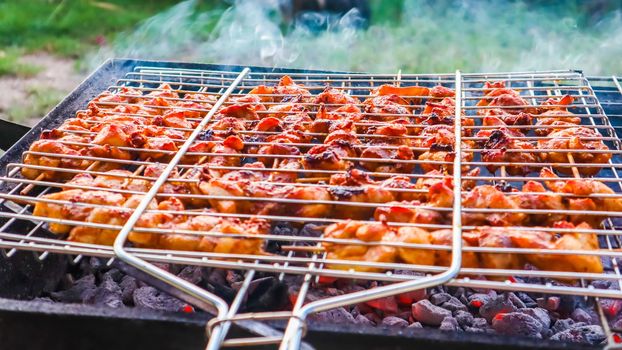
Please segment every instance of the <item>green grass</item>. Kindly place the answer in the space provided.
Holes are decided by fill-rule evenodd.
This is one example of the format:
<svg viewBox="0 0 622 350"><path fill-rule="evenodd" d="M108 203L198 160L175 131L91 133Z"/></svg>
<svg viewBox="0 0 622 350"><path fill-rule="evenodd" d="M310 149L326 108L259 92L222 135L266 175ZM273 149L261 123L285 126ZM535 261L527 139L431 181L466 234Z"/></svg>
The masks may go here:
<svg viewBox="0 0 622 350"><path fill-rule="evenodd" d="M41 71L41 68L35 65L20 62L20 58L22 54L22 50L17 49L13 48L9 48L4 50L0 50L0 76L8 75L26 78L31 77L37 74Z"/></svg>
<svg viewBox="0 0 622 350"><path fill-rule="evenodd" d="M134 1L112 0L93 1L81 0L5 0L0 2L0 47L19 47L29 51L43 50L66 57L79 57L93 47L113 39L115 33L131 28L144 19L176 3L174 0L152 0Z"/></svg>
<svg viewBox="0 0 622 350"><path fill-rule="evenodd" d="M41 118L54 106L62 99L65 94L64 92L50 87L35 86L27 88L28 96L28 103L17 105L10 108L6 111L9 120L20 122L25 122L31 118Z"/></svg>

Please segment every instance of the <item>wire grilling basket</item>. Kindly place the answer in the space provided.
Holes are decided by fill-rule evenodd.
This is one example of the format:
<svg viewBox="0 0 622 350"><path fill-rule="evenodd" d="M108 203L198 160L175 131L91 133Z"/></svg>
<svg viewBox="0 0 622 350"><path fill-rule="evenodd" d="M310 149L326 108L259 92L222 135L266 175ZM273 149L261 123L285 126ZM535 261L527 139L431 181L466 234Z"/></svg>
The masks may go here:
<svg viewBox="0 0 622 350"><path fill-rule="evenodd" d="M149 280L166 286L183 299L214 313L208 347L281 343L282 348L298 348L305 330L305 319L311 313L438 285L612 298L622 297L619 289L594 288L591 281L608 280L619 287L619 231L615 225L621 212L602 207L562 209L467 205L462 200L477 186L492 185L507 197L539 192L515 191L530 181L540 185L552 180L560 184L577 184L587 178L607 184L614 191L581 195L570 192L555 193L560 202L585 197L599 203L620 199L620 142L614 124L617 117L602 108L617 108L614 102L600 102L591 83L598 84L597 92L621 94L618 79L598 77L589 80L578 71L561 71L472 74L376 74L276 71L223 66L213 69L187 69L145 64L134 68L107 89L114 98L95 100L88 107L114 117L152 120L174 111L183 112L186 123L159 122L158 127L169 133L167 146L106 145L106 153L81 154L27 149L21 162L6 154L6 176L2 176L0 244L8 258L20 250L36 251L43 260L50 253L68 254L76 257L95 256L122 260ZM263 220L273 226L284 222L296 226L313 224L320 233L337 224L347 225L353 216L334 213L378 212L390 213L378 220L367 215L354 221L361 225L383 225L388 231L407 228L446 232L442 243L425 240L362 240L354 236L282 234L272 230L246 231L203 230L177 226L146 227L141 220L146 215L223 218L227 220ZM331 131L308 128L319 118L347 103L296 97L298 93L286 93L257 89L261 86L276 86L288 75L299 89L306 89L314 98L329 86L355 99L346 102L360 109L366 120L353 120L351 154L337 158L349 167L288 167L283 164L306 164L309 150L322 145ZM607 149L562 149L550 140L573 140L573 135L555 135L555 131L578 127L548 123L493 124L486 111L492 110L489 81L501 81L529 105L504 104L493 108L515 115L526 108L538 110L537 120L546 120L544 112L554 109L549 99L570 99L567 109L585 130L596 131L580 139L605 144ZM469 244L462 236L493 224L491 217L582 217L602 225L558 226L510 221L499 232L543 235L591 237L599 243L591 249L508 244ZM215 174L249 171L277 176L260 180L280 189L321 188L333 194L328 197L275 196L204 192L171 193L164 190L167 186L200 186L202 167ZM247 314L238 310L257 271L302 276L297 299L292 310ZM155 266L155 261L247 271L246 278L232 304ZM384 202L356 201L334 194L349 187L365 188L400 175L412 184L428 181L445 182L446 190L459 195L451 196L447 206L433 206L426 202L393 203L401 198L417 198L429 194L429 187L388 187L393 200ZM140 188L122 187L104 189L121 196L140 196L135 204L121 209L113 204L49 197L60 190L100 191L101 187L92 183L68 182L75 175L110 176L109 168L128 170L111 176L119 182L148 184ZM224 146L226 138L213 138L213 127L220 119L218 112L235 105L252 90L267 109L253 110L254 118L238 114L242 126L229 134L243 139L243 147L216 151L194 147L204 141ZM183 250L137 244L133 237L178 236L191 240L278 243L277 252L205 249ZM269 138L283 133L283 129L257 127L259 122L277 116L281 121L302 111L293 109L270 109L290 103L301 106L310 119L296 119L293 125L305 130L305 138L284 143L299 152L268 152L258 155L256 150L275 144ZM603 271L529 269L510 264L498 266L469 264L474 255L488 257L529 257L542 262L603 261ZM340 278L386 282L380 287L305 303L306 292L321 278ZM231 323L267 319L290 320L285 333L255 338L225 339ZM385 85L403 88L422 87L420 95L402 94L401 98L409 102L406 118L402 110L368 109L364 102ZM333 253L349 247L366 252L387 248L392 252L415 252L417 256L444 255L446 264L414 263L398 259L354 258ZM58 141L66 147L93 149L102 145L96 141L99 131L115 119L86 119L89 128L66 128L62 134L76 137ZM119 214L124 220L104 221L38 215L32 210L38 205L87 209ZM83 227L98 232L113 232L114 245L97 244L51 236L48 231L51 226ZM428 124L426 107L443 101L425 92L439 85L455 91L455 103L447 120ZM445 154L443 158L420 157L431 149L423 144L422 129L440 123L452 138L453 149L435 149ZM395 211L422 210L444 219L433 221L402 222L389 220ZM253 211L200 210L207 203L246 203L258 210L270 204L279 210ZM351 176L358 169L372 178L375 183L336 185L330 179ZM516 147L510 142L490 151L501 127L515 140L539 147ZM164 201L174 196L187 205L179 207L156 208L151 203ZM129 106L150 99L153 116L135 110ZM386 135L374 131L397 124L408 132ZM540 177L541 169L553 168L555 179ZM395 157L407 144L414 157ZM324 208L323 215L300 215L310 209ZM14 230L17 223L28 223L28 232ZM133 157L114 157L112 151L129 153ZM252 168L245 165L259 160L265 166ZM46 127L58 127L70 115ZM599 161L583 161L587 152ZM52 161L26 162L27 157ZM209 162L216 159L236 159L232 162ZM148 167L157 167L158 172L145 172ZM25 169L36 176L21 176ZM77 162L86 166L72 167Z"/></svg>

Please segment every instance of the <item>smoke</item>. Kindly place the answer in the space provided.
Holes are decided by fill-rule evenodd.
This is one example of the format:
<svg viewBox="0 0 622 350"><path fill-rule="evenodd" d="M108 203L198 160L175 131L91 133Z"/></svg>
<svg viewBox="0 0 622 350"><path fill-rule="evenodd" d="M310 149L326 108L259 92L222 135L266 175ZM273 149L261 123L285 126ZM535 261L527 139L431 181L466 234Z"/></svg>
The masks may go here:
<svg viewBox="0 0 622 350"><path fill-rule="evenodd" d="M614 11L593 25L583 25L567 11L539 6L535 9L523 2L469 1L404 1L400 17L389 23L362 25L365 20L355 8L341 16L329 15L322 13L305 13L297 16L293 22L286 21L280 10L281 0L237 0L226 10L201 11L196 0L187 0L143 22L135 31L123 34L109 46L90 56L87 62L93 67L109 57L179 60L213 63L353 71L394 72L401 68L404 72L416 73L451 72L458 68L468 72L559 69L581 69L590 74L610 74L622 72L622 15Z"/></svg>

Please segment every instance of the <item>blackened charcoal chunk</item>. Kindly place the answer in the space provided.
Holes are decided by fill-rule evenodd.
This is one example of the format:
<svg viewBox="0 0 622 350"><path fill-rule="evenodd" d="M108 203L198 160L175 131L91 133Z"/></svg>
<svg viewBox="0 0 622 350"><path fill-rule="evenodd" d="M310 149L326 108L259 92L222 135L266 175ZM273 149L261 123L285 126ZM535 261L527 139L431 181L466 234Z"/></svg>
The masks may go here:
<svg viewBox="0 0 622 350"><path fill-rule="evenodd" d="M552 296L554 297L543 298L539 298L536 300L538 305L539 306L550 311L554 311L558 309L561 301L559 297L558 297Z"/></svg>
<svg viewBox="0 0 622 350"><path fill-rule="evenodd" d="M122 300L124 304L129 305L133 304L133 295L134 291L138 288L138 284L137 280L133 277L125 275L121 280L119 284L122 291Z"/></svg>
<svg viewBox="0 0 622 350"><path fill-rule="evenodd" d="M519 309L524 308L526 307L525 303L515 294L511 292L510 292L508 293L507 294L507 298L513 303L515 307Z"/></svg>
<svg viewBox="0 0 622 350"><path fill-rule="evenodd" d="M96 291L95 279L95 275L86 275L75 282L74 286L68 289L63 291L55 292L50 293L50 296L56 301L68 303L83 303L94 295Z"/></svg>
<svg viewBox="0 0 622 350"><path fill-rule="evenodd" d="M456 319L452 317L446 317L441 323L439 327L440 330L445 331L456 331L461 330L461 329Z"/></svg>
<svg viewBox="0 0 622 350"><path fill-rule="evenodd" d="M574 310L570 316L574 321L579 322L584 322L588 324L592 324L592 318L588 312L580 308L578 308Z"/></svg>
<svg viewBox="0 0 622 350"><path fill-rule="evenodd" d="M571 328L572 327L576 324L574 320L570 318L565 318L567 319L559 319L555 322L551 328L553 332L554 333L558 333L566 330Z"/></svg>
<svg viewBox="0 0 622 350"><path fill-rule="evenodd" d="M105 262L102 259L94 257L91 257L87 259L82 259L80 262L80 267L81 271L83 271L87 274L94 274L105 268L106 266Z"/></svg>
<svg viewBox="0 0 622 350"><path fill-rule="evenodd" d="M428 325L436 326L440 325L445 317L451 316L451 312L447 310L440 307L434 305L428 300L422 300L412 305L412 310L413 316L416 320Z"/></svg>
<svg viewBox="0 0 622 350"><path fill-rule="evenodd" d="M534 318L526 314L518 312L509 312L511 313L499 314L492 321L492 325L496 332L501 334L527 336L541 338L542 324Z"/></svg>
<svg viewBox="0 0 622 350"><path fill-rule="evenodd" d="M35 302L46 303L55 303L53 302L55 301L48 297L38 297L31 300Z"/></svg>
<svg viewBox="0 0 622 350"><path fill-rule="evenodd" d="M598 344L602 342L606 338L601 326L595 325L588 325L586 326L578 327L574 327L558 333L554 334L551 338L552 340L567 341L585 343L594 344Z"/></svg>
<svg viewBox="0 0 622 350"><path fill-rule="evenodd" d="M279 282L275 277L270 276L254 280L248 290L248 298L246 308L249 311L264 311L268 309L281 308L285 306L289 302L288 291L288 286L284 283Z"/></svg>
<svg viewBox="0 0 622 350"><path fill-rule="evenodd" d="M471 327L468 326L464 327L464 329L466 332L473 333L483 333L487 331L486 328L476 327Z"/></svg>
<svg viewBox="0 0 622 350"><path fill-rule="evenodd" d="M459 325L463 327L470 326L472 325L474 318L472 314L471 313L467 311L463 311L459 310L454 314L457 321Z"/></svg>
<svg viewBox="0 0 622 350"><path fill-rule="evenodd" d="M121 271L115 268L112 269L108 271L104 274L104 278L109 278L116 282L119 282L124 275L123 274Z"/></svg>
<svg viewBox="0 0 622 350"><path fill-rule="evenodd" d="M111 275L105 274L103 277L102 283L97 287L95 293L86 300L85 301L86 303L98 305L103 305L114 308L118 308L123 306L122 295L122 291L120 287L113 279Z"/></svg>
<svg viewBox="0 0 622 350"><path fill-rule="evenodd" d="M488 327L488 323L486 319L477 317L473 319L472 324L473 327L486 328Z"/></svg>
<svg viewBox="0 0 622 350"><path fill-rule="evenodd" d="M542 308L536 307L538 308L522 308L518 311L533 317L537 320L542 324L543 329L548 329L550 326L551 320L548 311Z"/></svg>
<svg viewBox="0 0 622 350"><path fill-rule="evenodd" d="M209 274L208 278L207 279L208 283L215 285L223 285L227 283L226 280L226 273L224 270L218 269L212 269Z"/></svg>
<svg viewBox="0 0 622 350"><path fill-rule="evenodd" d="M146 286L145 287L141 287L135 290L133 297L134 305L138 307L164 311L177 311L181 310L185 303L173 297L163 293L152 287Z"/></svg>
<svg viewBox="0 0 622 350"><path fill-rule="evenodd" d="M324 230L323 229L323 225L318 225L310 223L303 226L299 233L300 236L311 237L318 237L322 235Z"/></svg>
<svg viewBox="0 0 622 350"><path fill-rule="evenodd" d="M367 326L374 326L375 324L370 320L366 317L360 314L356 316L355 321L356 324Z"/></svg>
<svg viewBox="0 0 622 350"><path fill-rule="evenodd" d="M431 295L429 299L431 303L438 306L451 299L452 297L450 294L446 293L439 293Z"/></svg>
<svg viewBox="0 0 622 350"><path fill-rule="evenodd" d="M198 266L186 266L179 272L178 277L179 277L191 283L196 285L200 283L202 279L202 268Z"/></svg>
<svg viewBox="0 0 622 350"><path fill-rule="evenodd" d="M382 325L386 325L387 326L404 328L409 326L409 322L401 318L393 316L386 316L382 321Z"/></svg>
<svg viewBox="0 0 622 350"><path fill-rule="evenodd" d="M500 295L495 298L491 299L479 308L479 312L481 316L485 318L490 323L494 317L499 313L508 313L516 311L517 309L512 302L503 295Z"/></svg>
<svg viewBox="0 0 622 350"><path fill-rule="evenodd" d="M315 313L310 315L309 318L310 320L324 323L356 323L354 318L344 307L338 307L340 308L332 309L327 311Z"/></svg>
<svg viewBox="0 0 622 350"><path fill-rule="evenodd" d="M449 300L441 304L440 306L455 313L455 312L460 311L467 311L467 306L462 303L461 301L454 297L451 297Z"/></svg>
<svg viewBox="0 0 622 350"><path fill-rule="evenodd" d="M419 322L414 322L411 324L406 328L417 329L423 328L423 325Z"/></svg>
<svg viewBox="0 0 622 350"><path fill-rule="evenodd" d="M522 300L526 307L536 307L537 305L536 301L527 294L523 292L517 292L516 295L520 298L518 299Z"/></svg>
<svg viewBox="0 0 622 350"><path fill-rule="evenodd" d="M609 289L613 286L610 280L596 280L591 283L591 285L595 287L593 288L600 289Z"/></svg>
<svg viewBox="0 0 622 350"><path fill-rule="evenodd" d="M293 236L297 235L298 231L295 227L293 227L291 223L284 221L277 221L272 223L271 231L273 235L278 235Z"/></svg>

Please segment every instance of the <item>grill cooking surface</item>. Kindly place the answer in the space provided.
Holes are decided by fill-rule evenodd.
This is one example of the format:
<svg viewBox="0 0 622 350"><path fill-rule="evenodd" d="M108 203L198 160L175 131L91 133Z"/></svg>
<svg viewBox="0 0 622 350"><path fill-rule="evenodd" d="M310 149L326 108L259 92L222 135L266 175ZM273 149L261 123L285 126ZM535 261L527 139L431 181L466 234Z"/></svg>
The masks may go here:
<svg viewBox="0 0 622 350"><path fill-rule="evenodd" d="M390 282L409 281L421 288L443 283L449 286L620 298L619 288L599 289L590 283L607 279L619 286L617 212L603 207L525 208L492 204L473 205L449 198L449 205L433 205L426 201L401 203L389 202L424 198L431 193L427 186L388 187L390 200L371 201L367 191L381 187L380 182L401 175L411 184L429 181L446 184L440 189L473 197L473 187L494 186L496 195L509 199L520 194L538 195L539 191L520 189L529 181L545 185L540 170L551 167L560 184L579 183L588 176L613 188L611 193L576 194L570 191L555 194L562 201L588 197L598 203L619 198L620 141L604 110L614 119L620 116L616 102L598 100L595 94L619 99L620 85L615 78L586 79L581 73L569 71L522 73L420 75L400 74L287 73L299 89L307 89L313 97L258 90L266 110L251 111L252 104L230 114L242 122L237 131L213 129L222 117L201 103L232 108L241 104L235 101L261 85L276 86L286 74L255 72L240 75L240 70L201 70L138 66L108 89L116 97L91 103L91 109L107 110L101 114L152 120L174 110L183 111L181 120L158 121L160 133L169 133L167 146L120 145L87 155L29 150L23 156L53 159L47 163L10 162L0 200L6 206L0 240L9 257L19 249L39 251L41 260L51 253L113 258L120 252L131 264L141 260L249 270L237 298L209 326L219 332L210 343L217 347L231 319L290 319L289 340L303 331L303 300L312 283L336 277ZM174 193L186 205L182 207L148 208L149 197L138 210L43 196L65 189L98 190L97 184L67 181L76 174L104 175L106 163L132 172L119 175L120 181L150 181L149 185L139 189L127 187L106 190L123 195L151 195L161 202L172 196L159 188L196 186L228 172L254 172L253 182L290 190L285 195L236 193L232 191ZM293 312L275 312L258 315L237 314L237 309L256 270L304 276ZM599 248L498 243L484 244L451 239L503 221L505 235L513 228L525 233L598 237ZM273 229L254 231L197 230L186 226L147 228L124 224L132 212L138 221L141 213L248 220L254 218L267 221ZM443 243L429 240L360 240L355 236L322 235L329 226L357 219L360 225L380 225L372 216L387 222L383 229L422 228L428 231L447 229ZM160 244L148 244L141 248L123 243L138 243L132 234L152 237L162 234L197 241L207 237L243 242L270 242L265 251L182 251ZM444 103L443 97L407 93L400 97L409 101L406 112L397 108L370 109L364 102L384 83L403 88L418 86L430 89L438 85L456 90L456 107ZM335 157L329 152L320 153L326 157L311 157L309 150L321 148L335 123L314 123L344 106L342 92L359 100L348 101L366 117L344 128L349 141L333 144L351 153ZM552 138L573 141L573 135L555 135L553 129L567 130L577 125L535 124L545 119L543 112L567 108L589 134L580 140L607 145L608 149L571 151L549 142ZM111 246L52 238L45 232L51 223L113 231L123 230L116 253ZM32 214L36 203L96 208L125 215L122 221L56 219ZM373 260L372 251L385 248L428 256L443 253L449 264L451 251L462 251L462 263L444 267L437 263L413 264L402 257ZM323 300L306 312L323 310L402 292L398 283L379 288ZM502 81L508 89L515 90L528 105L505 103L495 107L506 126L484 114L492 97L485 97L494 87L484 87L487 81ZM86 121L91 129L68 129L63 133L77 137L59 142L75 149L99 147L96 131L115 123L98 118ZM544 268L525 270L523 259L549 266L578 258L602 260L605 271L551 271ZM552 216L563 218L579 216L602 226L555 226L544 223ZM270 149L274 138L292 128L305 129L304 137L282 143L280 149ZM292 102L304 107L309 119L283 121L283 117L299 115L300 110L269 110ZM438 124L451 139L443 143L438 133L430 144L422 129ZM159 112L148 116L123 106L146 100ZM436 219L402 222L393 220L418 210ZM520 110L538 109L533 121L521 121ZM319 102L314 97L325 91L327 85L335 89L329 99ZM357 258L338 253L349 246L364 252ZM21 176L24 168L37 174L54 172L65 176ZM521 265L494 262L500 256L520 259ZM190 294L194 288L169 279L169 283ZM490 258L489 263L468 264L474 255ZM240 208L243 203L252 209L228 211L222 208L233 203ZM29 232L17 232L13 227L27 221ZM218 212L203 212L201 207L223 205ZM568 106L556 106L549 98L570 101ZM321 189L326 195L308 194L302 189ZM449 110L445 119L439 110L430 115L429 107ZM280 337L255 339L258 343L280 341ZM115 151L126 152L132 157L110 157ZM300 230L274 230L278 227L300 226ZM363 170L374 182L356 177ZM331 180L341 175L347 179L342 184ZM168 84L178 95L171 94L162 84ZM243 140L243 148L237 146L235 136ZM194 147L212 141L211 148ZM598 161L585 161L587 152ZM248 167L259 160L264 167ZM159 165L158 172L145 171Z"/></svg>

